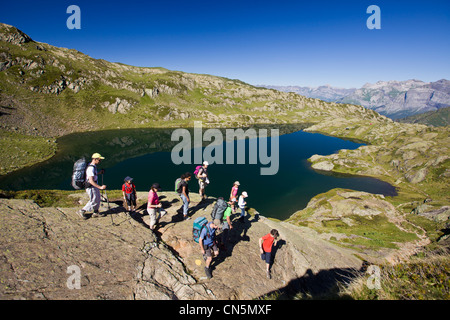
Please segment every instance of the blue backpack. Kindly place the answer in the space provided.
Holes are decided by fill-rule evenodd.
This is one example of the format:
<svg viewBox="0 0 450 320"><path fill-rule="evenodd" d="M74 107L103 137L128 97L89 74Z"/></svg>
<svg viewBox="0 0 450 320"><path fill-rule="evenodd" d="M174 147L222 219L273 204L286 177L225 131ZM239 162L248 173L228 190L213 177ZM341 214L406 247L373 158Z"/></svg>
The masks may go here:
<svg viewBox="0 0 450 320"><path fill-rule="evenodd" d="M208 222L208 220L204 217L199 217L195 219L193 223L193 238L196 243L199 243L199 240L202 229L205 228Z"/></svg>

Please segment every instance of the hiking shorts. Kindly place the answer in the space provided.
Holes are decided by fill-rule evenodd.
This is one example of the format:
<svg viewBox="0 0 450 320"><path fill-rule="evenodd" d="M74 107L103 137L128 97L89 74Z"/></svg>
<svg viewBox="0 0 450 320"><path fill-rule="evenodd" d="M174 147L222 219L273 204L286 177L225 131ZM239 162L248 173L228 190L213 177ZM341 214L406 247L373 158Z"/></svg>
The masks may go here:
<svg viewBox="0 0 450 320"><path fill-rule="evenodd" d="M263 252L265 253L261 254L261 259L265 261L268 264L270 264L271 260L271 252Z"/></svg>
<svg viewBox="0 0 450 320"><path fill-rule="evenodd" d="M199 184L199 188L201 189L205 189L205 188L207 184L201 179L198 180Z"/></svg>
<svg viewBox="0 0 450 320"><path fill-rule="evenodd" d="M203 247L205 251L205 256L207 257L211 257L213 256L213 252L218 252L218 248L216 244L214 243L213 245L209 246L203 246Z"/></svg>
<svg viewBox="0 0 450 320"><path fill-rule="evenodd" d="M130 206L132 206L130 205L136 206L136 195L133 193L129 193L131 194L125 194L126 198L127 205Z"/></svg>

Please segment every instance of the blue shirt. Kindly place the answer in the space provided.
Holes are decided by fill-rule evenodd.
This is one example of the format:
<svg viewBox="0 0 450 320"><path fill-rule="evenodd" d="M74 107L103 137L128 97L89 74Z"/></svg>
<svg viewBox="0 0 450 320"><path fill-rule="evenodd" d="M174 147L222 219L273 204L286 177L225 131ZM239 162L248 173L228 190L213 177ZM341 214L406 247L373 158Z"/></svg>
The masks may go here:
<svg viewBox="0 0 450 320"><path fill-rule="evenodd" d="M215 228L211 228L210 225L213 222L209 222L202 230L200 236L200 237L203 241L203 246L207 247L211 246L214 242L216 230Z"/></svg>

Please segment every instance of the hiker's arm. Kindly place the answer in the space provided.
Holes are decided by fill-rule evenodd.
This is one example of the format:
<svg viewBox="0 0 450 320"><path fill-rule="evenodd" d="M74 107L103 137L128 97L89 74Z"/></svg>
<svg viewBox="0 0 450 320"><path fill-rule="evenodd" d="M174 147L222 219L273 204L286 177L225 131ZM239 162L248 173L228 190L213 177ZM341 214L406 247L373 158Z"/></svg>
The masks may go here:
<svg viewBox="0 0 450 320"><path fill-rule="evenodd" d="M95 181L94 183L93 176L89 176L88 180L90 184L96 188L101 189L99 190L103 190L106 189L106 185L101 185L103 186L98 185Z"/></svg>
<svg viewBox="0 0 450 320"><path fill-rule="evenodd" d="M263 241L263 240L261 237L259 240L259 245L261 254L265 253L264 252L262 245Z"/></svg>
<svg viewBox="0 0 450 320"><path fill-rule="evenodd" d="M205 253L203 246L203 240L200 236L199 241L199 246L200 244L202 254L206 254Z"/></svg>
<svg viewBox="0 0 450 320"><path fill-rule="evenodd" d="M184 185L182 188L182 193L186 198L189 203L190 201L190 200L186 193L186 188Z"/></svg>

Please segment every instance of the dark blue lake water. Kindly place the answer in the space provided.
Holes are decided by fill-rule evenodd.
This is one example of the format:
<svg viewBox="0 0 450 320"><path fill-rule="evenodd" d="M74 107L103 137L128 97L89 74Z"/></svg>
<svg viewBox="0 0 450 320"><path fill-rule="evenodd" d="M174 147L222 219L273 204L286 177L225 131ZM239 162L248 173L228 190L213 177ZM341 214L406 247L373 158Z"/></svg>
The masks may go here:
<svg viewBox="0 0 450 320"><path fill-rule="evenodd" d="M295 132L279 135L279 169L276 175L261 175L260 170L264 165L258 164L235 164L213 164L209 166L210 185L206 189L206 195L217 197L221 196L228 199L233 182L238 180L241 185L238 192L247 191L249 195L247 199L248 205L257 209L263 216L285 219L295 212L304 208L312 197L336 187L387 195L396 195L395 188L387 183L373 178L322 174L312 170L306 159L315 154L326 155L334 153L341 149L357 149L361 144L323 135L294 130ZM56 156L41 164L20 170L12 174L0 178L0 189L7 190L42 189L56 189L71 190L70 181L73 163L82 156L88 157L96 151L107 157L99 167L106 168L104 183L108 185L108 189L120 189L126 175L132 176L139 191L147 191L154 182L159 182L163 190L173 191L175 179L185 172L193 172L196 164L175 165L172 161L170 152L177 143L170 140L172 130L164 129L136 129L132 130L117 130L69 135L58 140L59 150ZM193 178L189 185L191 192L198 192L198 181ZM227 146L235 142L224 142L223 147L225 151ZM248 153L248 140L246 140L246 152Z"/></svg>

